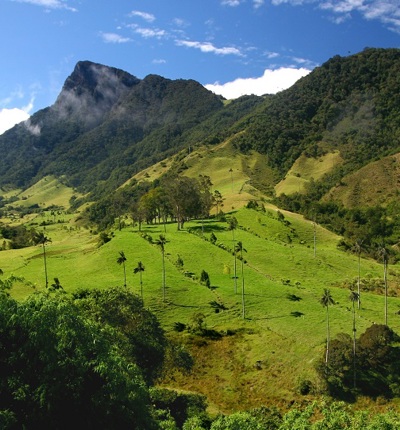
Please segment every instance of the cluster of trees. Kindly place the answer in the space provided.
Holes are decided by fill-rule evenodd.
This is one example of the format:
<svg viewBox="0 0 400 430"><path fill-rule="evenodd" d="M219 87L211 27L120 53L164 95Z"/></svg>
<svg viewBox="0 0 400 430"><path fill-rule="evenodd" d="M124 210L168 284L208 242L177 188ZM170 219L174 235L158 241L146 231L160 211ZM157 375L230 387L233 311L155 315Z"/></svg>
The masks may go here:
<svg viewBox="0 0 400 430"><path fill-rule="evenodd" d="M376 396L395 397L400 396L400 348L399 344L400 338L387 324L387 305L385 301L385 324L374 324L357 338L356 315L356 306L360 307L360 294L351 290L349 298L352 304L352 336L341 332L336 338L331 341L330 336L330 326L329 307L335 304L329 290L325 289L320 301L321 305L326 308L326 322L327 326L326 347L324 357L318 363L316 367L319 374L326 383L329 392L333 397L346 398L357 395L359 393L369 396L378 397Z"/></svg>
<svg viewBox="0 0 400 430"><path fill-rule="evenodd" d="M189 371L192 363L185 349L168 341L156 317L148 310L144 308L141 299L125 288L111 288L103 290L92 290L82 289L71 295L66 294L62 289L37 293L19 302L10 297L9 291L15 278L0 281L0 427L5 430L25 428L47 428L58 429L83 428L132 429L155 430L165 428L177 429L175 421L182 423L191 415L205 414L205 400L201 396L178 394L168 390L164 393L153 386L154 382L161 373L166 361L170 367L179 366Z"/></svg>
<svg viewBox="0 0 400 430"><path fill-rule="evenodd" d="M208 176L200 175L198 179L180 176L167 175L152 183L136 183L121 190L110 197L100 200L89 207L86 212L87 220L98 225L101 230L111 226L118 220L121 227L123 215L130 213L133 220L138 224L140 229L143 222L150 224L156 222L165 224L169 219L178 222L178 228L182 228L187 220L193 218L208 218L213 206L221 207L224 201L219 190L211 191L212 183Z"/></svg>
<svg viewBox="0 0 400 430"><path fill-rule="evenodd" d="M357 240L361 240L363 245L363 252L368 255L372 256L376 255L377 248L384 243L388 246L397 244L400 236L400 206L399 202L394 201L385 207L381 206L377 206L366 208L346 208L341 204L334 202L317 202L321 195L315 195L311 190L306 194L294 193L292 196L282 195L276 199L276 203L281 207L294 212L301 213L308 219L316 220L320 224L343 237L340 246L346 250L351 249Z"/></svg>
<svg viewBox="0 0 400 430"><path fill-rule="evenodd" d="M24 225L12 226L5 224L0 224L0 237L3 241L3 243L0 247L0 249L17 249L30 246L32 245L41 244L42 237L43 233L38 231L33 228L28 228Z"/></svg>
<svg viewBox="0 0 400 430"><path fill-rule="evenodd" d="M353 327L353 336L342 333L332 340L330 344L328 361L326 361L327 355L319 363L317 367L318 372L325 381L330 395L341 398L350 398L358 394L374 397L382 396L387 398L398 397L400 393L400 348L399 344L400 338L395 332L386 325L374 324L357 338Z"/></svg>

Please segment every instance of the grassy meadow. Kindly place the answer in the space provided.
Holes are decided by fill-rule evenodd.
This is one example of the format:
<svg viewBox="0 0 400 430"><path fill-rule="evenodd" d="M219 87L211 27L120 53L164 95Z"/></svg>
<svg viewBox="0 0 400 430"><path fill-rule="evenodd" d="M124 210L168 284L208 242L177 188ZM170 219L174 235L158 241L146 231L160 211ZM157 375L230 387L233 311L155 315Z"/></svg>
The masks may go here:
<svg viewBox="0 0 400 430"><path fill-rule="evenodd" d="M314 368L315 362L323 356L326 337L326 310L318 303L324 288L329 288L336 304L330 308L332 338L340 332L352 334L352 313L348 285L356 280L358 273L358 257L337 249L339 237L317 225L296 214L280 211L264 200L264 210L249 209L244 206L247 201L258 197L250 185L250 176L245 173L244 165L255 169L261 162L255 158L232 157L229 147L220 147L226 154L216 151L206 155L190 154L201 161L193 164L187 159L188 175L209 174L214 185L225 198L226 220L210 219L189 221L179 232L175 223L143 225L141 231L126 217L124 228L110 231L111 241L98 247L98 233L84 227L79 222L80 215L49 211L17 218L11 213L2 222L17 224L22 222L44 232L51 241L46 247L49 281L58 278L65 291L72 292L82 288L105 288L124 284L124 270L117 260L122 250L126 257L127 288L140 295L139 274L132 273L140 260L146 268L143 274L143 303L155 313L170 336L186 343L195 358L194 371L189 375L170 373L160 381L160 385L206 394L211 410L229 412L264 405L283 406L302 398L298 393L299 383L310 379L316 394L320 387ZM42 246L32 246L27 248L0 250L0 267L3 279L13 275L24 278L14 284L12 295L21 300L35 290L43 290L45 284ZM356 316L358 335L373 323L384 323L384 295L371 291L361 291L362 305ZM400 265L389 266L389 326L400 334ZM21 203L37 194L41 208L53 203L56 196L59 202L70 199L71 190L49 179L42 182L34 192L25 192ZM206 327L223 335L217 339L199 338L187 332L174 332L175 323L192 324L194 315L203 314ZM383 265L362 257L360 269L362 281L382 280ZM166 285L164 302L162 284L162 256L160 248L149 240L150 235L154 243L162 233L166 238L165 253ZM243 277L241 260L236 260L236 288L234 279L235 259L232 250L235 242L243 243ZM209 274L211 285L210 289L200 283L202 269ZM226 221L233 216L238 219L238 228L231 232ZM217 302L226 309L216 313L210 302ZM211 233L217 237L215 244L210 241ZM242 296L243 284L244 288L244 319ZM182 267L177 264L178 258L184 261ZM157 178L157 168L153 167L153 175Z"/></svg>

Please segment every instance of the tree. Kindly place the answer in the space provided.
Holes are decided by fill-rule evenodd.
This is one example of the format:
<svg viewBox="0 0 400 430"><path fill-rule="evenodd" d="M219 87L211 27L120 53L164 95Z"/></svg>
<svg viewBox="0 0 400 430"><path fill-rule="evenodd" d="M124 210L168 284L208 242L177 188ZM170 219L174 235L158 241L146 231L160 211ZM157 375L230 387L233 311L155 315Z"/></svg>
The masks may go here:
<svg viewBox="0 0 400 430"><path fill-rule="evenodd" d="M47 237L44 233L45 232L35 232L32 239L34 244L37 245L41 245L42 247L44 264L45 280L45 287L48 288L48 277L47 266L46 249L46 245L51 242L51 239Z"/></svg>
<svg viewBox="0 0 400 430"><path fill-rule="evenodd" d="M355 303L359 301L358 293L351 291L349 298L352 303L353 325L352 332L353 330L353 380L354 388L356 388L356 320Z"/></svg>
<svg viewBox="0 0 400 430"><path fill-rule="evenodd" d="M162 284L163 298L163 302L165 302L166 279L165 262L165 245L167 242L165 236L160 234L159 239L155 242L157 246L159 246L161 250L162 254Z"/></svg>
<svg viewBox="0 0 400 430"><path fill-rule="evenodd" d="M94 319L100 323L110 326L115 330L113 341L124 350L124 356L139 366L147 384L151 385L161 372L167 345L164 331L156 317L148 310L144 308L142 300L129 289L121 287L115 287L104 290L96 289L86 289L78 290L74 295L75 302L89 318Z"/></svg>
<svg viewBox="0 0 400 430"><path fill-rule="evenodd" d="M140 429L155 429L154 423L150 413L151 406L147 389L138 366L130 360L122 342L117 344L120 334L108 324L95 318L96 312L89 318L67 294L61 292L51 293L47 292L37 293L20 302L4 295L0 297L0 330L2 334L0 344L0 411L8 411L13 417L15 424L12 428L50 428L60 430L75 428Z"/></svg>
<svg viewBox="0 0 400 430"><path fill-rule="evenodd" d="M228 224L228 229L233 232L232 233L233 249L234 249L233 253L234 257L234 289L236 295L237 293L237 258L235 250L235 235L234 233L237 227L238 223L237 219L234 216L229 219Z"/></svg>
<svg viewBox="0 0 400 430"><path fill-rule="evenodd" d="M210 211L213 205L213 196L210 190L213 185L209 176L203 175L199 175L199 187L201 199L201 216L205 218L209 218Z"/></svg>
<svg viewBox="0 0 400 430"><path fill-rule="evenodd" d="M201 215L203 210L202 199L199 182L195 179L182 176L177 178L166 180L165 187L172 211L172 212L176 219L178 224L178 229L182 229L186 220Z"/></svg>
<svg viewBox="0 0 400 430"><path fill-rule="evenodd" d="M361 250L362 250L361 246L363 241L358 239L355 243L353 247L354 252L357 254L358 258L358 271L357 284L358 304L358 309L362 308L361 307L361 280Z"/></svg>
<svg viewBox="0 0 400 430"><path fill-rule="evenodd" d="M127 260L127 259L123 251L120 251L119 254L119 258L118 256L117 262L118 264L123 266L124 276L124 287L128 286L127 285L126 280L126 268L125 263Z"/></svg>
<svg viewBox="0 0 400 430"><path fill-rule="evenodd" d="M378 251L378 255L381 259L382 257L383 267L383 271L384 271L383 275L385 295L385 306L384 317L385 325L389 324L388 323L388 290L387 275L389 256L388 251L384 245L383 243L379 248Z"/></svg>
<svg viewBox="0 0 400 430"><path fill-rule="evenodd" d="M204 270L203 269L200 275L200 283L204 285L208 288L210 288L211 285L210 282L209 274Z"/></svg>
<svg viewBox="0 0 400 430"><path fill-rule="evenodd" d="M215 190L213 194L213 205L216 206L216 215L218 216L219 213L223 205L224 198L223 198L221 193L217 190Z"/></svg>
<svg viewBox="0 0 400 430"><path fill-rule="evenodd" d="M324 307L326 308L326 323L327 327L326 348L325 361L326 367L328 364L329 355L330 337L330 325L329 310L329 306L335 304L335 303L331 295L330 290L325 288L324 291L323 295L320 299L320 304Z"/></svg>
<svg viewBox="0 0 400 430"><path fill-rule="evenodd" d="M137 266L133 269L134 273L135 274L139 273L140 281L140 291L142 302L143 300L143 289L142 278L142 274L145 270L145 266L143 265L141 261L139 261Z"/></svg>
<svg viewBox="0 0 400 430"><path fill-rule="evenodd" d="M238 241L238 242L235 247L235 253L240 253L241 266L242 286L242 316L244 320L245 318L245 290L244 271L244 265L243 252L247 252L246 248L245 250L241 241Z"/></svg>

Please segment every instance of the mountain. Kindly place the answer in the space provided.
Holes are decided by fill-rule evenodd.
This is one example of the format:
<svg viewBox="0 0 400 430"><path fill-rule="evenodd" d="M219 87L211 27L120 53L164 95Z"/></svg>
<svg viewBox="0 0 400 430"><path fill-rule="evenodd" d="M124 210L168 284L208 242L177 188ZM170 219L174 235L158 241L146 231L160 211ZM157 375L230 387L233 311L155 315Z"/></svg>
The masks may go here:
<svg viewBox="0 0 400 430"><path fill-rule="evenodd" d="M151 163L176 150L174 146L180 149L178 139L181 134L202 121L214 111L223 108L222 100L193 80L169 80L152 74L141 80L120 70L85 61L77 64L72 74L67 79L54 105L36 113L27 122L17 125L0 137L0 151L4 155L0 162L1 185L24 187L49 174L66 177L67 183L91 191L99 181L107 180L116 169L127 168L127 175L118 174L126 179L137 169L136 163Z"/></svg>
<svg viewBox="0 0 400 430"><path fill-rule="evenodd" d="M315 200L331 199L346 204L347 200L338 191L338 184L350 185L359 170L367 171L372 163L400 152L400 49L369 49L348 57L335 56L285 91L264 97L248 96L232 101L223 100L193 80L171 80L155 75L150 75L141 80L121 70L85 61L78 63L53 106L39 111L26 122L16 126L0 137L0 186L25 188L47 175L53 175L95 199L112 192L140 171L185 149L186 153L194 148L229 142L240 155L253 151L264 155L269 170L268 181L259 177L251 183L282 195L308 194L311 184ZM398 197L392 187L398 185L398 168L392 172L390 192L381 194L380 203L384 204ZM371 205L375 201L359 195L351 204ZM369 188L368 183L363 183L363 188Z"/></svg>

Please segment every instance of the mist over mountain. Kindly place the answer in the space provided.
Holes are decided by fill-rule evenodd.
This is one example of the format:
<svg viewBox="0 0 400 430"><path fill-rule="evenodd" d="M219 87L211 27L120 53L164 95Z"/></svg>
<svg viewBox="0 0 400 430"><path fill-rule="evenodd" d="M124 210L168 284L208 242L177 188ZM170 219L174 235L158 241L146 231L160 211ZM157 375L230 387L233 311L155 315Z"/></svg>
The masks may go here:
<svg viewBox="0 0 400 430"><path fill-rule="evenodd" d="M240 154L255 151L267 156L268 164L274 173L272 186L283 180L300 157L316 158L335 152L340 154L339 160L320 181L324 186L319 190L318 198L331 191L345 177L356 172L370 163L399 152L400 122L400 49L366 49L361 53L347 57L334 57L286 90L271 96L245 96L229 102L214 94L193 80L171 80L155 75L139 79L121 70L87 61L80 61L66 81L54 105L37 112L27 121L16 126L0 136L0 187L27 187L49 173L62 178L65 183L97 196L114 190L140 170L182 150L207 145L215 145L229 139Z"/></svg>

